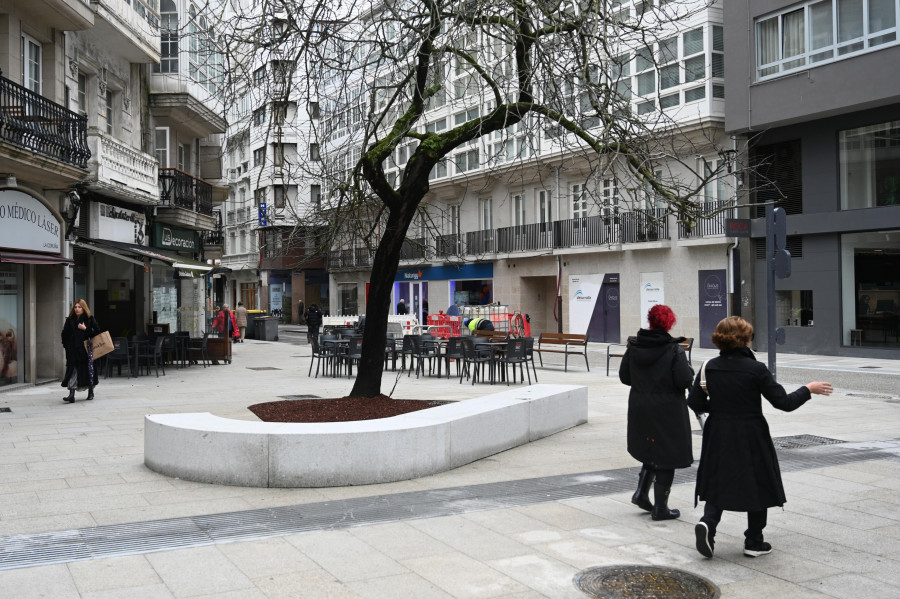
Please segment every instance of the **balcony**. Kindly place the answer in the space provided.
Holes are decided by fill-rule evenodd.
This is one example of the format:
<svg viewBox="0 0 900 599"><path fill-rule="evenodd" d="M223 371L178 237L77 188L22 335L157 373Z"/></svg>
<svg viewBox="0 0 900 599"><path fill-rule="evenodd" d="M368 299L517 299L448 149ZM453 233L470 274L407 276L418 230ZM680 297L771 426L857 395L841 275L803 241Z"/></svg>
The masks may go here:
<svg viewBox="0 0 900 599"><path fill-rule="evenodd" d="M162 168L158 173L159 205L157 212L157 221L201 231L215 229L216 221L213 211L213 186L205 181L196 178L189 174L174 168Z"/></svg>
<svg viewBox="0 0 900 599"><path fill-rule="evenodd" d="M106 47L112 54L123 57L132 63L160 62L159 10L157 0L92 0L91 4L97 16L93 32L98 40L103 40Z"/></svg>
<svg viewBox="0 0 900 599"><path fill-rule="evenodd" d="M225 238L222 225L222 216L221 212L217 211L213 213L215 224L213 228L209 230L200 231L200 237L203 245L208 247L211 246L224 246L224 240Z"/></svg>
<svg viewBox="0 0 900 599"><path fill-rule="evenodd" d="M367 268L371 267L373 260L373 254L366 248L362 247L352 248L332 251L328 253L328 268L331 270L336 270L360 268Z"/></svg>
<svg viewBox="0 0 900 599"><path fill-rule="evenodd" d="M89 189L130 202L151 205L157 205L159 191L158 174L158 162L156 158L139 151L104 133L92 132L88 134L88 143L91 153L91 158L88 163L91 174L91 181L88 185Z"/></svg>
<svg viewBox="0 0 900 599"><path fill-rule="evenodd" d="M38 157L46 157L68 166L84 170L91 153L88 145L86 117L78 114L2 76L0 70L0 142L32 152L36 157L22 156L18 153L5 152L13 160L21 160L24 167L34 167ZM65 173L55 172L56 165L44 164L38 172L29 174L47 183L46 175L50 173L51 180ZM84 177L82 173L75 173L77 178Z"/></svg>
<svg viewBox="0 0 900 599"><path fill-rule="evenodd" d="M733 218L737 216L737 211L732 201L715 201L702 204L703 212L712 216L699 218L689 230L682 222L678 224L679 239L700 239L724 236L725 232L724 222L725 218Z"/></svg>

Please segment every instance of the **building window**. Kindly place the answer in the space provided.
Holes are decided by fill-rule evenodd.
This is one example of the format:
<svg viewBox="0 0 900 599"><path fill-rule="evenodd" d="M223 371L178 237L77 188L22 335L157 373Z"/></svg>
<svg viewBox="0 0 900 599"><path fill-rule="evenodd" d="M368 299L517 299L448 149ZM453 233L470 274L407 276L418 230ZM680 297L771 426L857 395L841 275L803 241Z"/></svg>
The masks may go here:
<svg viewBox="0 0 900 599"><path fill-rule="evenodd" d="M265 84L266 76L266 71L264 66L254 71L253 78L254 85L257 87L263 86Z"/></svg>
<svg viewBox="0 0 900 599"><path fill-rule="evenodd" d="M727 181L727 175L724 171L724 160L717 158L701 159L700 171L705 179L717 172L716 176L708 180L704 187L704 201L708 203L713 202L723 202L729 200L729 193Z"/></svg>
<svg viewBox="0 0 900 599"><path fill-rule="evenodd" d="M843 345L857 345L873 347L900 347L900 338L897 333L900 322L900 270L897 265L900 260L900 246L896 229L840 235L842 293Z"/></svg>
<svg viewBox="0 0 900 599"><path fill-rule="evenodd" d="M179 55L179 21L177 9L174 0L160 0L160 39L161 43L160 62L153 65L153 72L158 73L177 73L179 69L178 65Z"/></svg>
<svg viewBox="0 0 900 599"><path fill-rule="evenodd" d="M321 208L321 186L316 184L310 185L310 201L313 206L317 208Z"/></svg>
<svg viewBox="0 0 900 599"><path fill-rule="evenodd" d="M285 206L285 200L287 193L287 186L273 186L274 200L274 207L277 209L283 209Z"/></svg>
<svg viewBox="0 0 900 599"><path fill-rule="evenodd" d="M457 173L462 173L478 169L479 165L479 153L478 149L474 149L455 155L454 159Z"/></svg>
<svg viewBox="0 0 900 599"><path fill-rule="evenodd" d="M86 116L88 111L87 102L87 75L79 71L77 83L77 109L80 114Z"/></svg>
<svg viewBox="0 0 900 599"><path fill-rule="evenodd" d="M479 213L480 223L482 230L488 230L493 229L493 223L492 200L491 198L481 198L479 201Z"/></svg>
<svg viewBox="0 0 900 599"><path fill-rule="evenodd" d="M261 147L253 151L253 166L256 167L261 166L265 163L266 151L265 147Z"/></svg>
<svg viewBox="0 0 900 599"><path fill-rule="evenodd" d="M169 127L161 127L155 129L155 155L159 164L159 168L169 168Z"/></svg>
<svg viewBox="0 0 900 599"><path fill-rule="evenodd" d="M441 160L436 163L432 169L429 174L429 180L446 177L448 175L447 160Z"/></svg>
<svg viewBox="0 0 900 599"><path fill-rule="evenodd" d="M524 198L522 194L514 194L512 197L513 201L514 219L514 226L522 226L526 224L526 214Z"/></svg>
<svg viewBox="0 0 900 599"><path fill-rule="evenodd" d="M587 217L587 196L583 184L574 184L571 189L572 205L572 218L576 219L585 218Z"/></svg>
<svg viewBox="0 0 900 599"><path fill-rule="evenodd" d="M319 102L309 102L309 114L310 118L315 119L320 119L320 107Z"/></svg>
<svg viewBox="0 0 900 599"><path fill-rule="evenodd" d="M42 94L42 46L37 40L26 34L22 34L21 40L22 68L22 83L24 87L38 94Z"/></svg>
<svg viewBox="0 0 900 599"><path fill-rule="evenodd" d="M265 124L266 114L266 107L261 107L253 112L252 119L252 124L257 126L261 126Z"/></svg>
<svg viewBox="0 0 900 599"><path fill-rule="evenodd" d="M309 143L309 159L315 161L321 160L320 147L318 143Z"/></svg>
<svg viewBox="0 0 900 599"><path fill-rule="evenodd" d="M178 169L186 172L187 160L187 146L184 144L178 144L177 149L177 167Z"/></svg>
<svg viewBox="0 0 900 599"><path fill-rule="evenodd" d="M282 166L284 163L284 144L272 144L273 150L273 164L276 166Z"/></svg>
<svg viewBox="0 0 900 599"><path fill-rule="evenodd" d="M548 190L539 190L537 199L540 223L548 223L552 222L552 203L551 192Z"/></svg>
<svg viewBox="0 0 900 599"><path fill-rule="evenodd" d="M895 1L889 0L812 0L756 21L756 56L757 78L764 79L807 67L814 64L829 62L897 43L897 13Z"/></svg>
<svg viewBox="0 0 900 599"><path fill-rule="evenodd" d="M254 206L258 208L261 206L265 205L266 199L265 190L266 189L263 188L254 190Z"/></svg>
<svg viewBox="0 0 900 599"><path fill-rule="evenodd" d="M602 214L605 216L614 215L618 215L619 209L619 202L620 200L618 182L617 178L608 178L603 180L603 203Z"/></svg>
<svg viewBox="0 0 900 599"><path fill-rule="evenodd" d="M839 132L839 154L841 209L846 210L900 205L900 131L900 120L898 120Z"/></svg>

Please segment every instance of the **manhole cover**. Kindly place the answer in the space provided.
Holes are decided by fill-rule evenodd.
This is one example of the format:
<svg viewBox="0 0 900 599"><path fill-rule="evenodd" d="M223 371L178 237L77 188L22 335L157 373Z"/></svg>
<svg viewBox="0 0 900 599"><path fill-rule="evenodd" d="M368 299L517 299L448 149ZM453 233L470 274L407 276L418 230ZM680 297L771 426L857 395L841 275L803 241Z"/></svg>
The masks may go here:
<svg viewBox="0 0 900 599"><path fill-rule="evenodd" d="M719 589L707 579L685 571L670 568L651 566L609 566L583 570L576 575L574 581L577 588L595 599L683 599L713 599L719 597Z"/></svg>
<svg viewBox="0 0 900 599"><path fill-rule="evenodd" d="M785 449L791 449L813 447L827 445L844 443L844 441L810 435L796 435L792 436L773 438L773 442L776 448Z"/></svg>
<svg viewBox="0 0 900 599"><path fill-rule="evenodd" d="M0 413L11 413L11 408L7 407L0 407Z"/></svg>
<svg viewBox="0 0 900 599"><path fill-rule="evenodd" d="M280 368L272 367L247 367L248 369L256 371L281 370Z"/></svg>
<svg viewBox="0 0 900 599"><path fill-rule="evenodd" d="M281 399L290 400L313 399L320 399L320 397L315 395L289 395L285 396L277 396Z"/></svg>

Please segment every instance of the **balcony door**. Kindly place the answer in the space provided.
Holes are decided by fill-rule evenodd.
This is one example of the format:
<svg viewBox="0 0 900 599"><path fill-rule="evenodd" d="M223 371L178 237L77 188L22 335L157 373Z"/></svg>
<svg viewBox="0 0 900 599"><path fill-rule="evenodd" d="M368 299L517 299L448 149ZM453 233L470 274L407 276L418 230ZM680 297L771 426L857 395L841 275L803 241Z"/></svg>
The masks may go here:
<svg viewBox="0 0 900 599"><path fill-rule="evenodd" d="M37 40L26 34L22 34L22 82L23 86L37 94L41 94L42 62L42 46Z"/></svg>

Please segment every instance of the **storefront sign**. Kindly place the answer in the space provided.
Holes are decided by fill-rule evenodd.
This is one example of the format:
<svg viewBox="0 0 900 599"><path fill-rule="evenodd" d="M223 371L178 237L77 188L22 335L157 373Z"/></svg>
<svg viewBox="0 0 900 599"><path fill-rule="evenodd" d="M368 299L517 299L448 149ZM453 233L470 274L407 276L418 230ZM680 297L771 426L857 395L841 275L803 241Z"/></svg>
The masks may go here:
<svg viewBox="0 0 900 599"><path fill-rule="evenodd" d="M569 308L571 323L571 333L588 334L591 341L606 342L620 342L620 313L619 280L618 272L611 274L602 274L569 276Z"/></svg>
<svg viewBox="0 0 900 599"><path fill-rule="evenodd" d="M726 270L722 269L717 270L698 270L699 319L700 323L699 336L699 348L714 348L712 341L712 336L719 321L727 316Z"/></svg>
<svg viewBox="0 0 900 599"><path fill-rule="evenodd" d="M489 279L493 278L493 264L478 263L455 266L442 266L436 267L426 266L398 269L394 280L407 282L433 280Z"/></svg>
<svg viewBox="0 0 900 599"><path fill-rule="evenodd" d="M98 239L109 240L140 245L147 245L146 234L146 218L143 213L133 211L105 204L99 204L100 211L98 223L99 229Z"/></svg>
<svg viewBox="0 0 900 599"><path fill-rule="evenodd" d="M751 219L732 219L726 218L724 222L725 228L725 235L728 237L743 237L747 238L751 237Z"/></svg>
<svg viewBox="0 0 900 599"><path fill-rule="evenodd" d="M61 226L59 221L45 205L30 195L17 190L5 189L0 191L0 247L40 252L60 253L61 245Z"/></svg>
<svg viewBox="0 0 900 599"><path fill-rule="evenodd" d="M651 307L657 304L664 304L664 273L660 272L655 272L651 273L641 273L640 282L640 304L642 328L648 328L647 314Z"/></svg>
<svg viewBox="0 0 900 599"><path fill-rule="evenodd" d="M153 238L154 246L163 249L195 253L199 252L199 244L197 232L177 227L166 225L159 223L153 223Z"/></svg>

